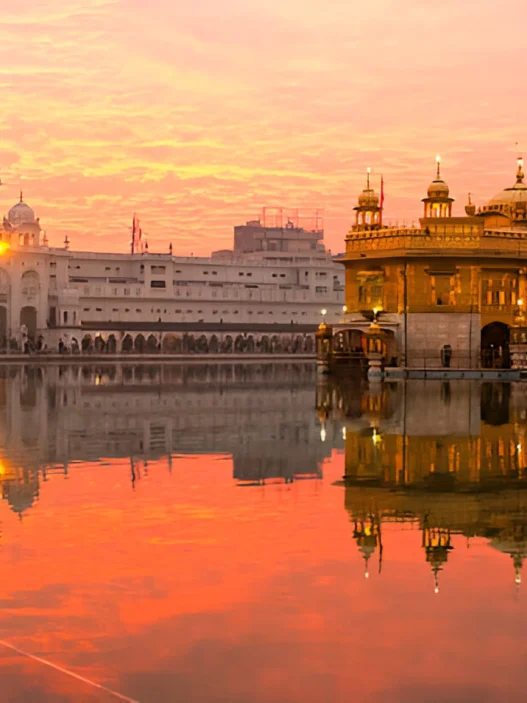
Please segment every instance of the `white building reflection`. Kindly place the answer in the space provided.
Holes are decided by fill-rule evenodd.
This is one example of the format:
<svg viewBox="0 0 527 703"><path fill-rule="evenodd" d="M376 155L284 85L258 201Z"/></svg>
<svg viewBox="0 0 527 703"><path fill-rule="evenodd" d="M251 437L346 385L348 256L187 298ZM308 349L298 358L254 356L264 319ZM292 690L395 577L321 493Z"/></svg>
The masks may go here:
<svg viewBox="0 0 527 703"><path fill-rule="evenodd" d="M315 376L312 364L263 364L246 365L227 363L219 365L56 365L0 367L0 444L2 456L0 467L3 496L18 513L27 509L38 495L40 482L54 473L68 473L75 463L130 457L130 480L135 481L147 462L165 459L170 467L174 455L201 454L224 454L232 456L234 478L241 484L260 484L273 480L291 482L298 478L322 477L322 464L335 446L344 446L340 435L322 445L317 420L313 413Z"/></svg>

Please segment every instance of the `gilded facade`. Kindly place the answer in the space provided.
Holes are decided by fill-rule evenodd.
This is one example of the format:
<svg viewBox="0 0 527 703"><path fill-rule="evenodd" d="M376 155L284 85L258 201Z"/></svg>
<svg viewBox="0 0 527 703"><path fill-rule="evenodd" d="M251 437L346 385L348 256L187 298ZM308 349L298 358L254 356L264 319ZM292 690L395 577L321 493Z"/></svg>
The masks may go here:
<svg viewBox="0 0 527 703"><path fill-rule="evenodd" d="M507 368L511 363L510 349L511 329L522 325L526 298L527 244L527 191L522 158L518 159L515 182L479 209L469 197L463 217L452 214L453 201L448 185L442 177L438 158L436 177L428 188L419 224L411 227L387 226L382 222L383 211L379 196L368 182L355 207L355 222L346 236L345 271L345 308L341 323L333 326L333 345L344 361L365 353L365 334L374 316L386 334L384 362L411 367L431 367L445 365L445 349L450 357L446 364L462 368L492 367Z"/></svg>

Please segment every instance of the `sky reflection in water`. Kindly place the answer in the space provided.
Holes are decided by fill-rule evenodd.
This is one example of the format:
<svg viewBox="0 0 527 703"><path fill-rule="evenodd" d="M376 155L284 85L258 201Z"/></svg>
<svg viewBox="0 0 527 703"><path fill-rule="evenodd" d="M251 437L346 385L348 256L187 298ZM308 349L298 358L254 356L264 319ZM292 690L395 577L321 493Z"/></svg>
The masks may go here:
<svg viewBox="0 0 527 703"><path fill-rule="evenodd" d="M0 368L0 527L0 639L140 701L162 701L288 703L295 701L523 701L527 619L520 567L527 548L527 493L524 489L527 402L524 385L417 382L370 388L357 382L331 382L318 380L310 365L141 366ZM116 699L0 647L1 701L98 701Z"/></svg>

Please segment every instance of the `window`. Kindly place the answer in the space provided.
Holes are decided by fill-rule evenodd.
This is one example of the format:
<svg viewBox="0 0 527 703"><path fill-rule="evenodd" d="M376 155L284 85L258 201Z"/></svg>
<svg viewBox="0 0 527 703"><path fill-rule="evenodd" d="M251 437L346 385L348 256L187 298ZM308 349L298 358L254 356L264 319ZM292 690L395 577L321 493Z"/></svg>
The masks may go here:
<svg viewBox="0 0 527 703"><path fill-rule="evenodd" d="M319 293L326 293L328 290L326 286L316 286L316 292Z"/></svg>
<svg viewBox="0 0 527 703"><path fill-rule="evenodd" d="M128 288L124 288L124 294L125 296L129 296L130 294L130 289Z"/></svg>
<svg viewBox="0 0 527 703"><path fill-rule="evenodd" d="M76 311L74 311L73 314L73 324L75 325L77 320L75 319L77 318Z"/></svg>
<svg viewBox="0 0 527 703"><path fill-rule="evenodd" d="M217 271L212 271L213 276L214 275L217 275Z"/></svg>
<svg viewBox="0 0 527 703"><path fill-rule="evenodd" d="M57 265L56 262L50 262L50 268L55 269L56 269Z"/></svg>
<svg viewBox="0 0 527 703"><path fill-rule="evenodd" d="M97 311L95 312L102 312L102 310L103 309L99 308L94 309Z"/></svg>
<svg viewBox="0 0 527 703"><path fill-rule="evenodd" d="M113 307L112 312L119 312L119 310L115 308L114 309Z"/></svg>
<svg viewBox="0 0 527 703"><path fill-rule="evenodd" d="M207 271L202 272L205 274L203 275L207 275L210 273Z"/></svg>
<svg viewBox="0 0 527 703"><path fill-rule="evenodd" d="M150 284L151 288L164 289L166 288L166 282L161 280L152 280Z"/></svg>
<svg viewBox="0 0 527 703"><path fill-rule="evenodd" d="M113 295L116 296L118 295L118 290L117 288L113 288Z"/></svg>
<svg viewBox="0 0 527 703"><path fill-rule="evenodd" d="M142 310L140 309L136 309L136 313L142 313Z"/></svg>
<svg viewBox="0 0 527 703"><path fill-rule="evenodd" d="M141 289L140 288L136 288L136 294L138 297L141 293Z"/></svg>
<svg viewBox="0 0 527 703"><path fill-rule="evenodd" d="M90 312L90 308L85 308L84 307L83 312Z"/></svg>
<svg viewBox="0 0 527 703"><path fill-rule="evenodd" d="M130 309L126 308L125 307L125 311L126 313L130 312Z"/></svg>
<svg viewBox="0 0 527 703"><path fill-rule="evenodd" d="M252 276L252 272L248 272L250 273L247 273L247 276Z"/></svg>
<svg viewBox="0 0 527 703"><path fill-rule="evenodd" d="M105 271L110 271L111 269L111 267L107 267L109 266L105 267Z"/></svg>
<svg viewBox="0 0 527 703"><path fill-rule="evenodd" d="M68 322L68 312L66 311L64 311L63 316L64 324L66 325Z"/></svg>
<svg viewBox="0 0 527 703"><path fill-rule="evenodd" d="M165 274L166 270L166 266L152 265L151 268L151 273L159 275L160 274Z"/></svg>

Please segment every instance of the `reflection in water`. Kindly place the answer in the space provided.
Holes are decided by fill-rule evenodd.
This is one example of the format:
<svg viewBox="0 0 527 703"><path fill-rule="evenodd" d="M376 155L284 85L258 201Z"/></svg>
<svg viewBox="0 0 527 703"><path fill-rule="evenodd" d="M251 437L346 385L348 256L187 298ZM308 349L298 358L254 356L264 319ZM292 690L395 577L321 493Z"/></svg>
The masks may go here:
<svg viewBox="0 0 527 703"><path fill-rule="evenodd" d="M524 700L527 614L520 582L527 550L526 401L523 384L415 381L379 385L318 379L311 364L200 365L86 365L0 366L0 679L0 700L39 703L102 700L99 692L1 649L3 641L143 703L194 701L201 703L281 703L438 701L442 702Z"/></svg>
<svg viewBox="0 0 527 703"><path fill-rule="evenodd" d="M0 367L0 445L3 455L0 466L1 495L21 517L39 495L39 484L55 473L68 474L72 463L128 457L132 486L148 469L149 462L163 460L170 470L174 454L228 454L233 456L234 478L242 485L263 485L274 479L289 483L300 478L322 478L321 462L330 455L332 444L320 445L315 418L306 411L313 403L314 372L311 364L215 365L198 364L194 366L175 365L33 366L16 368Z"/></svg>
<svg viewBox="0 0 527 703"><path fill-rule="evenodd" d="M377 552L380 566L382 561L382 529L388 523L414 523L422 533L422 549L434 575L435 591L439 591L439 572L446 566L454 534L488 539L492 547L510 556L513 562L516 585L520 585L522 563L527 553L527 488L526 440L527 395L523 384L413 381L407 384L393 383L360 389L355 385L336 385L320 382L317 391L317 406L322 424L326 427L329 421L341 423L345 429L345 505L353 525L353 535L364 558L367 578L370 558Z"/></svg>

